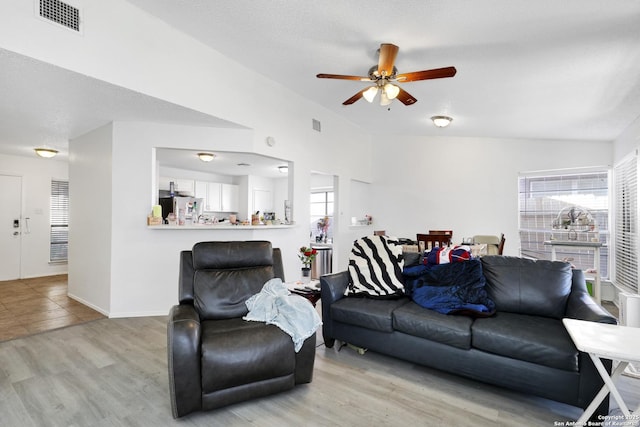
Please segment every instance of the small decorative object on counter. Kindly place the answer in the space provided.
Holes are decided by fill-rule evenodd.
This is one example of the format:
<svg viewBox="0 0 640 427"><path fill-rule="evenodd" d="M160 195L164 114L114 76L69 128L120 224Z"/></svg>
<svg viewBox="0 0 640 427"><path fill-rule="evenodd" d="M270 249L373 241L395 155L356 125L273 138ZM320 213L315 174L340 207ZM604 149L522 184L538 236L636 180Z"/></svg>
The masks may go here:
<svg viewBox="0 0 640 427"><path fill-rule="evenodd" d="M147 218L147 225L162 225L162 210L161 206L155 204L152 208L152 212Z"/></svg>
<svg viewBox="0 0 640 427"><path fill-rule="evenodd" d="M284 201L285 222L287 224L293 223L292 222L292 208L291 201L287 200Z"/></svg>
<svg viewBox="0 0 640 427"><path fill-rule="evenodd" d="M193 203L192 218L192 224L198 224L198 213L197 202L194 201Z"/></svg>
<svg viewBox="0 0 640 427"><path fill-rule="evenodd" d="M251 215L251 225L260 225L260 222L259 211L256 211L256 213Z"/></svg>
<svg viewBox="0 0 640 427"><path fill-rule="evenodd" d="M174 214L173 212L168 214L167 219L168 225L173 225L174 227L177 223L177 221L175 213Z"/></svg>

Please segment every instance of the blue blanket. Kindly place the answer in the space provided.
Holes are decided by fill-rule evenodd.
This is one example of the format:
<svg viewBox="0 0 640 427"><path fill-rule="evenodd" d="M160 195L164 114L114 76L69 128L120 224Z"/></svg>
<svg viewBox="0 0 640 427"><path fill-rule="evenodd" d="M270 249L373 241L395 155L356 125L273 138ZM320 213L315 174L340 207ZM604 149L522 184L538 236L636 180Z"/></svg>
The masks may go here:
<svg viewBox="0 0 640 427"><path fill-rule="evenodd" d="M482 266L479 260L475 259L463 262L428 266L418 265L404 268L403 273L405 277L405 290L418 305L445 314L466 314L478 316L489 316L495 313L495 304L486 293L485 286L486 282L482 270Z"/></svg>

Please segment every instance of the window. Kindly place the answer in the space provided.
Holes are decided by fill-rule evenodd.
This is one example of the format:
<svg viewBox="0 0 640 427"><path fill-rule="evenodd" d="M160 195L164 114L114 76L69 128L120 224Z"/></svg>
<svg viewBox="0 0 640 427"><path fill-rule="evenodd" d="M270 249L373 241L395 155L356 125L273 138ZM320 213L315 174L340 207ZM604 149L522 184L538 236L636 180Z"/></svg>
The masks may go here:
<svg viewBox="0 0 640 427"><path fill-rule="evenodd" d="M552 239L588 241L597 237L600 242L607 243L609 234L609 172L603 169L591 172L573 173L524 174L519 177L519 229L522 256L537 259L551 259L551 246L544 245L544 241ZM568 260L579 269L586 270L594 268L593 250L566 247L568 248L556 248L557 258ZM561 211L566 212L573 207L588 213L590 221L580 222L577 226L567 225L554 228L554 223L558 218ZM608 246L603 246L600 251L601 278L608 278L608 268L609 250Z"/></svg>
<svg viewBox="0 0 640 427"><path fill-rule="evenodd" d="M637 155L633 154L623 160L614 167L615 210L613 262L614 276L614 283L618 286L636 292L638 291L638 256L637 252L638 242L638 221L637 186L638 172Z"/></svg>
<svg viewBox="0 0 640 427"><path fill-rule="evenodd" d="M334 191L319 191L317 192L312 192L310 196L311 234L313 238L324 237L328 239L332 239L332 230L334 203ZM322 226L326 223L326 226Z"/></svg>
<svg viewBox="0 0 640 427"><path fill-rule="evenodd" d="M68 181L56 180L51 180L50 210L50 262L63 262L67 261L68 247L69 194Z"/></svg>

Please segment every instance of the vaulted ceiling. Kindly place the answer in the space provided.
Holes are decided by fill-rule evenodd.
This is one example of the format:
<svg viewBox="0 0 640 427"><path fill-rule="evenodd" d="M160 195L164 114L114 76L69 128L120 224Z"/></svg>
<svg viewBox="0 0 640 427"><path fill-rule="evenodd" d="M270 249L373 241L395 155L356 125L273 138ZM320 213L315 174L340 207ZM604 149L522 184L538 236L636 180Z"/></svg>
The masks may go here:
<svg viewBox="0 0 640 427"><path fill-rule="evenodd" d="M439 114L451 115L455 120L445 133L449 135L559 139L613 140L640 114L640 2L631 0L540 0L458 0L436 1L412 0L375 2L362 0L309 2L279 0L261 4L251 0L226 2L202 0L128 0L134 4L228 56L376 133L444 134L430 124L429 117ZM362 100L346 108L342 102L367 85L361 82L316 79L316 73L363 75L377 62L377 50L381 43L392 43L400 47L396 63L399 73L451 66L458 68L454 78L406 83L401 86L419 100L415 105L405 106L396 101L388 109ZM243 85L229 76L224 79L231 84Z"/></svg>
<svg viewBox="0 0 640 427"><path fill-rule="evenodd" d="M497 0L399 1L327 0L320 2L235 0L230 2L203 0L126 0L242 64L348 119L371 133L541 139L613 140L640 115L640 1L634 0ZM0 50L0 149L9 150L10 142L39 141L55 145L110 120L143 120L153 114L155 119L190 124L216 124L216 120L203 114L87 78L81 80L62 71L52 77L50 66ZM347 107L341 103L366 86L366 82L316 79L318 72L366 76L370 67L377 63L377 50L381 43L393 43L400 48L395 64L400 73L450 66L458 68L454 78L400 83L418 102L407 107L395 100L388 108L361 100ZM439 113L454 117L452 125L444 130L433 127L428 118ZM43 72L58 89L33 87ZM243 85L223 72L211 76L224 84Z"/></svg>

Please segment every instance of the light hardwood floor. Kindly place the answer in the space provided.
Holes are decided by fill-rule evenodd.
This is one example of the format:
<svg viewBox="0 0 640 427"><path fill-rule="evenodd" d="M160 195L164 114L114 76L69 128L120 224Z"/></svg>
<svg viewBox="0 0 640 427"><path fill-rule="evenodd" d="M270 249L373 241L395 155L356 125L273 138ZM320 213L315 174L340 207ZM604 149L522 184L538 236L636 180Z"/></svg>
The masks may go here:
<svg viewBox="0 0 640 427"><path fill-rule="evenodd" d="M215 411L197 413L173 421L169 404L166 353L166 316L122 319L104 319L10 340L0 343L0 426L99 426L302 426L551 426L577 419L581 412L576 408L490 386L370 352L360 355L346 347L341 350L324 348L319 337L313 382L284 393L235 405ZM640 380L624 377L620 380L622 393L631 408L640 405ZM620 413L612 402L612 414Z"/></svg>

